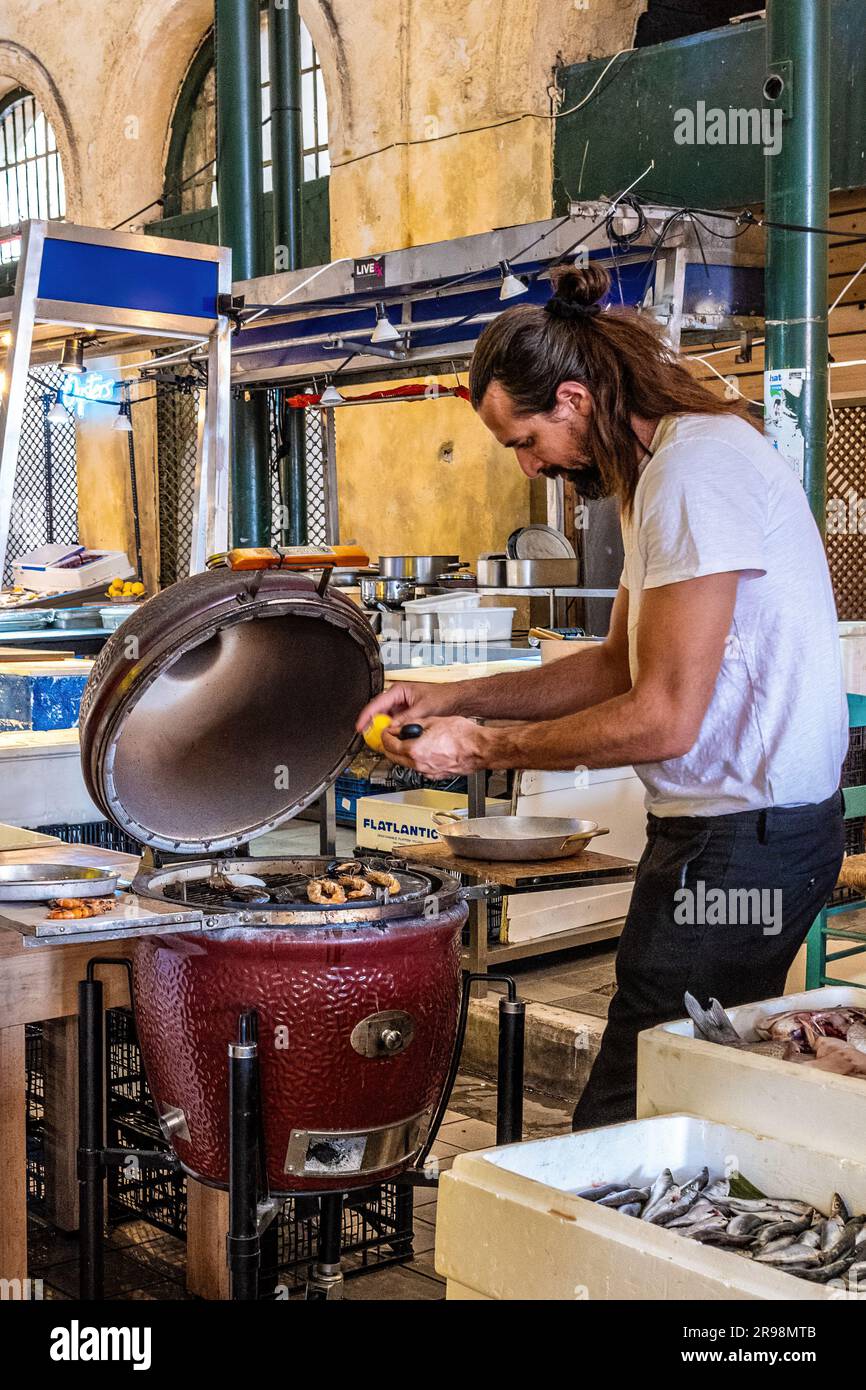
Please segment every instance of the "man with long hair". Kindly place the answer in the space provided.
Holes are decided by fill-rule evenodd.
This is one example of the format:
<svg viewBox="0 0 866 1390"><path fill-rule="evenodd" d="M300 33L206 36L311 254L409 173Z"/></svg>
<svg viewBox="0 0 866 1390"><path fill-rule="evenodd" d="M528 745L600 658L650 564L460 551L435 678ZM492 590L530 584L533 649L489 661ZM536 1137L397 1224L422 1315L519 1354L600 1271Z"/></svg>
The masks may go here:
<svg viewBox="0 0 866 1390"><path fill-rule="evenodd" d="M538 671L444 685L395 684L362 712L359 728L384 711L397 724L422 723L425 734L408 744L387 733L382 741L389 758L433 777L479 769L570 769L633 765L647 790L648 834L617 956L617 985L601 1050L574 1119L576 1129L634 1117L638 1031L683 1014L684 991L732 1005L778 995L811 923L834 887L843 854L842 800L838 787L848 734L834 600L822 541L794 473L736 407L697 383L647 320L633 311L600 309L610 285L605 270L593 266L556 272L554 297L545 305L508 308L483 332L472 361L471 402L500 444L513 449L526 476L569 477L582 497L618 497L626 559L606 641ZM505 727L485 727L484 719L512 721Z"/></svg>

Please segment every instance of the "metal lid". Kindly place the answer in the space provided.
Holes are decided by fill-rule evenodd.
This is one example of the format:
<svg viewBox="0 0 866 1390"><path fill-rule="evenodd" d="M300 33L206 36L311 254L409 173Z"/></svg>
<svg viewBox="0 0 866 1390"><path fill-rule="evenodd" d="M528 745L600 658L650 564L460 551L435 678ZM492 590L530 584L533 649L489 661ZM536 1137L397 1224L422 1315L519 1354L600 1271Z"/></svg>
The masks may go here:
<svg viewBox="0 0 866 1390"><path fill-rule="evenodd" d="M336 591L321 595L311 579L280 570L239 573L218 569L180 582L151 600L117 630L98 657L82 701L80 723L82 767L89 792L104 814L137 840L166 851L195 855L231 850L283 824L323 794L362 743L353 726L360 710L385 684L378 644L364 613Z"/></svg>

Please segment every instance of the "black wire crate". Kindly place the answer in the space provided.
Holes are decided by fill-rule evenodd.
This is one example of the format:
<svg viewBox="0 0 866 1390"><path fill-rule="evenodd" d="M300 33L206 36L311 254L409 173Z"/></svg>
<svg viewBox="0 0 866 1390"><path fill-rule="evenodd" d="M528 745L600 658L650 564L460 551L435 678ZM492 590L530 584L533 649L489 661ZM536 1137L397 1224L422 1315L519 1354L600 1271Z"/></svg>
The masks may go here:
<svg viewBox="0 0 866 1390"><path fill-rule="evenodd" d="M177 1238L185 1238L187 1217L186 1180L181 1170L170 1166L163 1167L150 1163L140 1163L131 1155L128 1162L109 1165L107 1183L110 1220L120 1222L135 1217ZM110 1148L164 1152L168 1154L169 1150L154 1116L132 1110L126 1114L112 1114L110 1109L107 1127L107 1143Z"/></svg>
<svg viewBox="0 0 866 1390"><path fill-rule="evenodd" d="M84 845L138 856L142 854L143 846L108 820L84 823L63 823L30 827L44 834L52 835L66 843Z"/></svg>
<svg viewBox="0 0 866 1390"><path fill-rule="evenodd" d="M26 1024L25 1029L25 1074L27 1197L28 1204L41 1211L45 1200L44 1076L44 1044L42 1027L38 1024Z"/></svg>
<svg viewBox="0 0 866 1390"><path fill-rule="evenodd" d="M866 782L866 727L854 727L850 729L849 747L843 766L841 783L843 787L850 787L862 785Z"/></svg>

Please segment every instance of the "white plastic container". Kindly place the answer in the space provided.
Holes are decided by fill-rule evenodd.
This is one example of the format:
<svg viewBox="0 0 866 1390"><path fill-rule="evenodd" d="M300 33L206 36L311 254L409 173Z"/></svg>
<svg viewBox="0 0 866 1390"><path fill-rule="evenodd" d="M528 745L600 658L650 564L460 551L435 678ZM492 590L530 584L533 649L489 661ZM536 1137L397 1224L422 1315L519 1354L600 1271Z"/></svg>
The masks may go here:
<svg viewBox="0 0 866 1390"><path fill-rule="evenodd" d="M853 694L866 695L866 622L858 621L840 622L838 626L845 684L845 690Z"/></svg>
<svg viewBox="0 0 866 1390"><path fill-rule="evenodd" d="M461 611L476 609L481 606L481 596L477 591L467 593L441 594L404 602L403 607L406 612L431 612L435 613Z"/></svg>
<svg viewBox="0 0 866 1390"><path fill-rule="evenodd" d="M509 642L511 638L516 607L493 607L455 611L438 611L440 640L445 643Z"/></svg>
<svg viewBox="0 0 866 1390"><path fill-rule="evenodd" d="M866 1165L688 1115L678 1114L458 1156L451 1170L441 1175L437 1217L436 1270L448 1280L448 1297L505 1300L706 1300L756 1299L821 1301L840 1297L841 1287L815 1284L757 1263L732 1251L706 1246L574 1196L574 1191L614 1179L644 1185L669 1166L679 1180L707 1166L714 1177L737 1169L767 1195L797 1197L828 1213L834 1192L839 1191L857 1212L866 1211Z"/></svg>
<svg viewBox="0 0 866 1390"><path fill-rule="evenodd" d="M638 1116L645 1117L685 1110L704 1115L715 1121L761 1132L779 1140L798 1144L808 1134L819 1147L844 1159L866 1162L866 1079L844 1076L696 1039L691 1020L678 1020L641 1033L638 1043ZM762 1016L798 1009L814 1009L844 1005L866 1008L866 991L853 987L828 987L727 1010L742 1037L755 1041L754 1025Z"/></svg>
<svg viewBox="0 0 866 1390"><path fill-rule="evenodd" d="M118 577L126 579L135 574L126 555L121 552L88 550L83 547L46 546L13 562L13 582L23 588L40 592L67 592L83 590Z"/></svg>

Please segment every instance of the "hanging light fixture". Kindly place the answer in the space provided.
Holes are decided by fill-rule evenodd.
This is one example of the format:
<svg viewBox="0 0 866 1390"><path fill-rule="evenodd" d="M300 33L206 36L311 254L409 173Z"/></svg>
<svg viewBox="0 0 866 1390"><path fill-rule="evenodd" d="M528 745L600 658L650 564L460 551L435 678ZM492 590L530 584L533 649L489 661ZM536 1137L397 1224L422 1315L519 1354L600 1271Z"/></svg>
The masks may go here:
<svg viewBox="0 0 866 1390"><path fill-rule="evenodd" d="M133 429L129 401L123 401L119 407L117 415L112 425L113 430L127 433L131 433Z"/></svg>
<svg viewBox="0 0 866 1390"><path fill-rule="evenodd" d="M64 342L60 364L61 369L69 374L80 375L84 373L83 349L83 340L79 337L67 338Z"/></svg>
<svg viewBox="0 0 866 1390"><path fill-rule="evenodd" d="M54 403L47 412L46 418L49 424L64 424L69 423L72 417L62 403L60 390L56 392Z"/></svg>
<svg viewBox="0 0 866 1390"><path fill-rule="evenodd" d="M514 275L507 259L500 262L502 282L500 293L500 301L506 301L528 293L528 287L524 282Z"/></svg>
<svg viewBox="0 0 866 1390"><path fill-rule="evenodd" d="M320 405L323 407L330 407L345 404L345 399L333 383L329 380L325 389L320 398Z"/></svg>
<svg viewBox="0 0 866 1390"><path fill-rule="evenodd" d="M373 344L391 343L400 341L401 335L397 328L392 324L387 315L385 305L382 301L376 304L376 324L371 340Z"/></svg>

